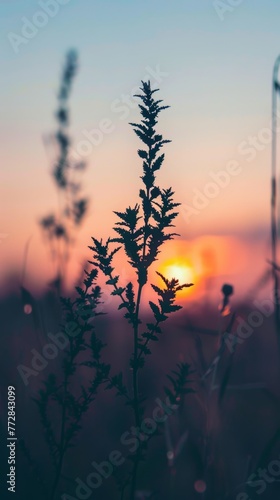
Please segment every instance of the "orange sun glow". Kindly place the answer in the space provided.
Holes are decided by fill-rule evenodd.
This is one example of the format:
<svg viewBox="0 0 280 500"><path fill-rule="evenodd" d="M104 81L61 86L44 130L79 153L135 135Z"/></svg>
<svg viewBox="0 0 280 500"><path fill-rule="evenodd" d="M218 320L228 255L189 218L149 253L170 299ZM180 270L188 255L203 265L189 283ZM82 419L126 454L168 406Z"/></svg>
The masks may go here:
<svg viewBox="0 0 280 500"><path fill-rule="evenodd" d="M170 280L173 278L177 279L180 284L186 284L195 282L195 273L193 268L190 262L184 259L180 259L176 259L170 260L164 263L161 267L161 272L166 279ZM182 292L186 293L187 291L193 289L192 288L188 289L184 289Z"/></svg>

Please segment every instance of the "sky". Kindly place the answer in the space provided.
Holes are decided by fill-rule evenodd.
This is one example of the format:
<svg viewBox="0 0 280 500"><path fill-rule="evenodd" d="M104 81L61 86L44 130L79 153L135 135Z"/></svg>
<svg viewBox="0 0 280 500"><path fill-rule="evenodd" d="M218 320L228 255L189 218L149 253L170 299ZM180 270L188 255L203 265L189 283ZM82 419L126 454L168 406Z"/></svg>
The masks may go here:
<svg viewBox="0 0 280 500"><path fill-rule="evenodd" d="M148 78L160 88L160 95L171 108L162 115L160 128L166 138L173 140L166 148L166 163L158 178L162 186L172 186L182 206L177 222L181 240L163 255L164 260L178 255L191 259L198 277L203 252L213 254L215 272L222 283L226 278L236 282L242 295L264 271L269 253L269 242L271 74L274 62L280 51L280 3L276 0L227 0L223 2L208 0L143 0L139 2L124 0L101 1L85 0L2 0L0 4L1 62L1 113L0 232L1 278L13 269L21 269L25 244L31 236L28 263L29 277L43 283L46 277L42 269L48 269L48 255L38 227L38 220L56 204L56 193L49 174L51 158L43 139L55 130L54 113L58 86L65 53L72 47L78 50L80 61L71 99L71 118L75 152L82 151L82 144L90 132L98 135L100 144L89 148L83 157L88 163L84 193L92 199L88 218L80 234L73 264L73 275L77 272L87 254L86 248L92 235L103 237L109 236L114 219L113 210L121 210L134 201L140 186L141 164L136 153L139 144L128 123L137 120L138 114L135 103L131 98L141 80ZM104 120L111 124L104 132ZM195 264L197 252L200 256L200 264Z"/></svg>

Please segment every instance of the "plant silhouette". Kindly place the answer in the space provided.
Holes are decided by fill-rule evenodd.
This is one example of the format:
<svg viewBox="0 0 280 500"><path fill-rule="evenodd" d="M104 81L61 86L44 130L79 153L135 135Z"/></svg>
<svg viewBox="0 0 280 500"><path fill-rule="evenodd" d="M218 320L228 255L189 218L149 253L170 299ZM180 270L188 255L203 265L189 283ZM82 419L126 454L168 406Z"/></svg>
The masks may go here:
<svg viewBox="0 0 280 500"><path fill-rule="evenodd" d="M101 270L107 278L106 284L113 287L112 295L117 295L120 299L119 309L125 309L125 317L131 326L133 333L134 347L130 362L132 373L133 399L128 403L134 411L135 424L139 429L144 414L143 397L139 393L138 379L139 371L144 367L147 356L151 354L149 343L158 341L162 331L160 326L168 317L172 313L182 308L175 303L177 292L193 284L180 284L176 278L169 280L157 272L163 283L162 287L151 284L158 297L158 303L148 301L154 319L141 328L142 322L140 315L143 288L148 282L148 270L157 259L163 244L167 241L173 239L176 234L172 230L174 220L178 214L176 210L179 204L174 201L172 188L162 189L156 184L156 173L162 168L165 156L162 152L163 146L170 142L157 133L156 127L160 113L170 107L162 105L162 100L156 100L154 95L159 89L152 89L150 81L142 82L141 93L136 96L140 99L139 107L142 118L140 123L130 123L134 131L143 144L143 149L138 149L138 154L142 161L143 173L141 177L143 185L139 193L139 202L133 207L129 207L123 212L115 212L118 219L113 230L118 234L104 242L93 237L93 246L89 247L93 251L94 257L92 264ZM131 282L124 287L119 285L120 276L116 274L113 265L114 255L123 248L129 263L135 271L137 280L136 286ZM190 390L185 388L189 371L189 365L179 363L175 378L171 378L173 391L166 389L167 394L173 402ZM137 486L137 473L144 446L140 446L133 460L133 468L130 482L130 500L134 499ZM119 245L111 250L113 244Z"/></svg>
<svg viewBox="0 0 280 500"><path fill-rule="evenodd" d="M41 219L40 225L49 244L51 255L55 268L55 277L54 282L59 292L66 278L67 268L70 256L70 249L74 242L74 235L76 230L84 220L88 206L88 199L81 194L82 186L80 178L86 167L86 163L82 161L77 161L72 158L70 149L72 140L69 132L70 122L70 116L69 101L74 79L77 73L78 57L76 51L72 50L67 54L61 82L58 94L58 105L55 115L57 123L57 131L54 137L54 145L57 152L57 157L52 166L51 174L58 192L58 209L57 213L50 213Z"/></svg>
<svg viewBox="0 0 280 500"><path fill-rule="evenodd" d="M144 368L147 356L151 354L150 345L158 341L162 332L161 326L171 314L181 309L175 302L177 293L193 284L180 284L176 278L169 280L157 272L163 286L151 285L158 298L157 302L149 301L149 306L153 319L144 326L141 317L142 293L144 286L148 284L148 272L152 264L156 262L162 246L166 241L173 239L176 233L172 232L173 222L177 215L176 208L180 205L174 202L172 189L161 189L156 184L156 172L163 166L164 156L160 149L169 142L156 132L157 119L161 111L168 107L161 105L162 100L155 100L154 95L157 90L152 90L149 82L142 82L139 107L142 117L141 124L132 124L135 132L144 144L145 149L138 150L138 154L143 161L143 171L142 180L145 188L139 192L140 201L133 208L129 207L123 212L115 212L118 220L114 228L117 236L104 242L93 237L93 244L90 248L93 252L94 260L90 262L92 270L85 270L84 286L76 286L76 298L62 298L64 317L61 331L68 340L68 346L56 371L49 374L34 400L38 408L45 437L54 471L50 489L46 487L43 478L40 482L44 496L49 500L54 500L58 497L66 456L69 450L77 445L76 439L81 428L83 418L94 401L98 391L113 389L118 397L124 398L126 407L132 408L136 427L140 429L145 411L145 396L139 393L138 379L140 370ZM106 275L106 284L112 287L112 295L120 299L119 310L124 309L124 315L131 328L133 336L133 352L130 358L130 365L132 376L132 394L124 382L123 371L112 375L112 364L102 360L102 354L105 344L96 334L94 319L101 314L102 291L97 282L99 270ZM190 366L186 363L178 363L176 369L168 376L169 384L163 389L171 405L179 405L185 394L192 392L189 386ZM124 498L127 488L130 500L136 498L139 463L145 458L148 443L152 436L146 442L142 442L135 453L128 455L133 464L127 478L118 480L120 498ZM113 265L114 257L122 248L136 274L137 285L130 282L123 287L119 283L120 276L116 274ZM80 367L87 367L89 384L78 387L75 382ZM31 465L35 462L24 445L23 450Z"/></svg>
<svg viewBox="0 0 280 500"><path fill-rule="evenodd" d="M46 499L55 500L61 478L66 454L76 443L76 438L81 428L82 420L95 398L98 388L105 382L114 384L109 375L110 366L101 361L101 353L106 345L96 337L93 318L101 314L98 310L101 297L101 289L96 283L98 271L94 268L91 272L85 271L85 278L82 287L76 287L77 295L75 299L61 299L64 311L64 320L61 331L68 340L68 345L64 353L60 366L55 373L50 373L43 384L43 388L39 390L37 396L33 399L37 406L39 411L44 437L48 447L54 471L53 480L48 483L52 485L49 492L45 485L42 493ZM85 366L89 368L89 383L87 387L81 385L78 390L75 381L80 366ZM24 444L23 449L30 463L34 463L27 448ZM45 484L41 479L41 486Z"/></svg>

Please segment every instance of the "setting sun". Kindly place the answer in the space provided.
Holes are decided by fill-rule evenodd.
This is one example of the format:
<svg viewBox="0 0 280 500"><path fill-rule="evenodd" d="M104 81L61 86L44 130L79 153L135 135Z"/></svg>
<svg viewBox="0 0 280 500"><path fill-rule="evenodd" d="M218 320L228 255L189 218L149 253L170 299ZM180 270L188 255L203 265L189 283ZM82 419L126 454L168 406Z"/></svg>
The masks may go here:
<svg viewBox="0 0 280 500"><path fill-rule="evenodd" d="M182 259L177 259L166 261L162 266L161 271L164 276L168 279L176 278L180 284L185 284L194 283L195 279L195 275L194 270L189 261ZM184 289L185 292L188 289Z"/></svg>

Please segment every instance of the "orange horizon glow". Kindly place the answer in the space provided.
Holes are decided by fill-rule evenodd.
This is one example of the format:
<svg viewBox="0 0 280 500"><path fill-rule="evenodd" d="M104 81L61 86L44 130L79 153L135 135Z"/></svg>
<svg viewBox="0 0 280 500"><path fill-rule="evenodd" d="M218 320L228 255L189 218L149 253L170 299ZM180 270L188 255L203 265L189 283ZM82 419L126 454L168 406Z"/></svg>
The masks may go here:
<svg viewBox="0 0 280 500"><path fill-rule="evenodd" d="M238 237L222 235L209 235L194 237L189 239L179 238L167 243L160 254L159 258L150 271L149 282L162 286L162 282L156 274L156 270L168 279L177 278L180 284L191 283L195 285L180 292L179 300L202 301L205 297L219 304L221 287L225 282L234 285L234 299L239 299L249 291L265 271L268 252L267 242L261 237L254 241ZM41 239L38 231L37 236L32 239L28 255L24 282L21 281L23 261L23 254L17 259L21 261L17 266L10 265L16 260L15 251L9 253L10 261L7 265L8 249L16 247L16 235L10 234L0 247L0 253L6 264L1 270L2 292L18 288L21 284L33 294L41 294L44 290L48 289L49 283L54 276L54 271L51 264L48 251ZM90 234L94 225L89 221L79 237L79 243L75 249L69 263L65 287L65 294L69 295L74 291L74 287L81 276L87 261L91 260L92 256L87 247L90 242ZM121 251L115 258L115 268L120 277L120 284L124 287L130 280L137 287L137 280L134 272L127 263L125 254ZM111 289L106 283L106 279L99 273L98 282L104 293L104 300L108 306L111 302ZM152 299L152 289L148 285L145 290L145 297L147 301Z"/></svg>

